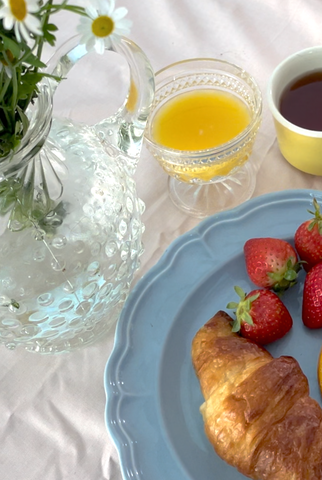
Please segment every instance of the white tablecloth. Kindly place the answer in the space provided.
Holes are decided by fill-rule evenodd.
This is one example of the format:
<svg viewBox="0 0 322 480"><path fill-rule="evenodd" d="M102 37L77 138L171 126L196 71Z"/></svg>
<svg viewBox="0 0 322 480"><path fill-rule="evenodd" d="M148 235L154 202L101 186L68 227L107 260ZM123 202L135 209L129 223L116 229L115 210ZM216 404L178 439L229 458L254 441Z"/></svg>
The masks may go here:
<svg viewBox="0 0 322 480"><path fill-rule="evenodd" d="M57 356L44 356L28 353L23 350L10 351L1 346L0 440L0 480L121 480L117 452L106 430L104 421L105 397L103 382L104 369L113 345L113 332L96 344L74 353ZM131 37L146 53L155 71L173 62L194 57L214 57L234 62L249 71L258 81L264 97L263 121L257 140L258 160L260 164L254 196L273 191L298 188L322 189L322 177L310 176L295 169L283 159L277 146L273 123L266 103L266 87L268 78L275 66L287 56L301 49L322 43L322 0L204 0L199 2L191 0L125 0L117 6L125 5L133 22ZM188 217L176 209L169 199L167 191L167 176L144 149L136 174L138 193L147 206L143 218L146 228L144 235L145 252L140 260L142 264L134 283L153 266L174 239L198 224L199 220ZM85 82L83 100L76 100L71 110L72 115L82 119L99 117L104 109L101 95L114 91L103 75L91 71L78 80ZM61 13L56 16L59 27L57 46L73 34L78 20L73 15ZM76 90L66 83L66 94L72 100ZM55 109L63 109L64 102Z"/></svg>

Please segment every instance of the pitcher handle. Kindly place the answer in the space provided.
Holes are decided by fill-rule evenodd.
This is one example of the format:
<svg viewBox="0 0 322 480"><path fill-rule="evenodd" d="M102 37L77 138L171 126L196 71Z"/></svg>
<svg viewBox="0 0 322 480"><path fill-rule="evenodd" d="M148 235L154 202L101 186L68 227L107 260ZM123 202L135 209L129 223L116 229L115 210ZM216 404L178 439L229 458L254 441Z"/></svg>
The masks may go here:
<svg viewBox="0 0 322 480"><path fill-rule="evenodd" d="M125 58L129 66L130 78L130 84L127 96L123 104L114 115L99 122L93 128L100 139L105 145L107 150L112 147L117 149L132 168L136 167L141 151L146 123L154 98L155 81L152 66L143 51L133 42L122 36L119 41L112 41L109 50L121 55ZM88 53L84 45L79 43L80 35L76 35L60 47L48 63L46 72L64 78L76 63ZM58 82L53 82L54 89L58 86Z"/></svg>

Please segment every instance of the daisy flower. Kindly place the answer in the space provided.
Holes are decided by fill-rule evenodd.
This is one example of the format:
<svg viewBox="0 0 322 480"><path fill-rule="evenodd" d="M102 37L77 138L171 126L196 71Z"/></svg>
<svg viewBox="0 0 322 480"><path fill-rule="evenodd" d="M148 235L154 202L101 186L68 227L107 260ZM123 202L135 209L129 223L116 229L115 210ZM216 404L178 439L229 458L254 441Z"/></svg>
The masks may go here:
<svg viewBox="0 0 322 480"><path fill-rule="evenodd" d="M132 23L130 20L124 18L128 12L126 8L122 7L115 9L115 0L98 0L96 9L92 5L85 8L87 16L82 16L76 31L82 34L81 43L85 44L88 51L94 48L98 54L103 54L105 49L111 47L111 40L113 39L117 41L120 36L129 34Z"/></svg>
<svg viewBox="0 0 322 480"><path fill-rule="evenodd" d="M27 43L30 40L29 31L37 35L42 35L40 20L31 14L39 12L39 7L38 0L2 0L3 5L0 9L0 19L3 19L3 25L6 30L10 30L14 28L15 35L18 41L21 42L21 35Z"/></svg>

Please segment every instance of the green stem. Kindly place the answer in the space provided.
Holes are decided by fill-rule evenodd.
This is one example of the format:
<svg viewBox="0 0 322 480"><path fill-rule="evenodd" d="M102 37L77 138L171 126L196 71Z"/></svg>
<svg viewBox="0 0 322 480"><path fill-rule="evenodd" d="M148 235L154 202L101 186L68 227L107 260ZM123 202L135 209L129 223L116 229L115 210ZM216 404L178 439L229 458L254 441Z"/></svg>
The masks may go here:
<svg viewBox="0 0 322 480"><path fill-rule="evenodd" d="M27 59L31 52L32 54L32 49L28 48L26 48L25 51L25 53L17 60L15 65L16 67L22 65L25 61L26 57ZM36 46L35 44L34 49Z"/></svg>
<svg viewBox="0 0 322 480"><path fill-rule="evenodd" d="M72 12L83 16L87 16L87 15L84 8L79 6L73 5L68 5L67 2L69 0L65 0L59 5L54 5L50 2L44 6L42 7L41 11L50 11L50 14L59 12L60 11L64 10Z"/></svg>
<svg viewBox="0 0 322 480"><path fill-rule="evenodd" d="M32 34L29 38L33 40L32 46L23 40L18 43L13 30L6 35L0 35L2 44L1 54L4 62L11 70L11 76L9 77L4 69L0 74L0 161L2 157L6 156L9 152L15 149L24 133L21 129L17 131L16 126L19 126L21 122L21 113L26 110L32 99L36 96L38 91L37 86L40 78L51 75L39 72L41 63L35 63L34 56L41 60L45 42L48 41L51 45L55 45L55 36L51 34L51 30L55 31L57 28L50 25L50 15L65 10L83 16L87 16L85 8L74 5L67 5L68 0L44 0L37 14L41 22L41 28L45 34L41 35ZM6 45L11 54L9 60L3 45ZM28 74L28 82L24 83L24 74ZM0 6L3 2L0 0Z"/></svg>
<svg viewBox="0 0 322 480"><path fill-rule="evenodd" d="M40 38L37 50L37 56L40 60L41 56L44 43L44 39L42 35ZM48 9L46 14L43 16L42 21L42 31L44 28L48 23L51 11L52 10ZM49 0L47 4L46 3L46 8L47 6L51 7L53 2L53 0Z"/></svg>
<svg viewBox="0 0 322 480"><path fill-rule="evenodd" d="M9 114L8 116L8 112L7 109L2 107L3 108L1 108L4 115L5 115L6 123L7 127L9 125L10 127L11 123L11 118Z"/></svg>
<svg viewBox="0 0 322 480"><path fill-rule="evenodd" d="M60 10L64 10L79 14L79 15L86 16L88 16L87 15L84 8L82 7L71 5L66 5L61 8L60 9L58 5L52 13L56 13L60 11Z"/></svg>
<svg viewBox="0 0 322 480"><path fill-rule="evenodd" d="M18 86L16 70L14 70L12 77L12 81L13 91L11 100L12 110L14 113L17 102L18 92Z"/></svg>
<svg viewBox="0 0 322 480"><path fill-rule="evenodd" d="M4 79L4 66L2 66L0 74L0 85L3 85Z"/></svg>
<svg viewBox="0 0 322 480"><path fill-rule="evenodd" d="M46 12L42 19L42 31L49 21L50 15L58 12L64 10L79 14L79 15L86 16L85 9L82 7L71 5L67 5L68 0L64 0L60 5L54 5L53 0L49 0L45 6L41 10ZM37 56L40 60L41 56L44 43L43 36L39 41L37 52Z"/></svg>
<svg viewBox="0 0 322 480"><path fill-rule="evenodd" d="M6 87L5 91L2 90L0 96L0 102L4 97L11 80L12 86L11 103L11 115L9 115L4 108L3 110L5 114L9 125L10 124L13 129L15 128L15 109L17 101L18 91L17 73L16 69L12 64L8 56L4 50L3 52L3 56L6 63L11 69L12 77L11 79L8 76L5 83L4 88Z"/></svg>
<svg viewBox="0 0 322 480"><path fill-rule="evenodd" d="M11 79L8 77L7 77L5 82L0 92L0 101L1 103L5 95L10 84Z"/></svg>

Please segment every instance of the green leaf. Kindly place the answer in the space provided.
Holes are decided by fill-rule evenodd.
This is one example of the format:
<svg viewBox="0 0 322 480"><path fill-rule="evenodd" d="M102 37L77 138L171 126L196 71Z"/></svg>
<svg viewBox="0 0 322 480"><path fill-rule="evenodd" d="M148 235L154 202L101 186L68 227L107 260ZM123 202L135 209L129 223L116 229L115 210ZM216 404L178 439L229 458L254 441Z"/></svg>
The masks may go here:
<svg viewBox="0 0 322 480"><path fill-rule="evenodd" d="M287 265L286 263L288 269L292 269L293 267L293 261L295 260L294 257L290 257L287 261Z"/></svg>
<svg viewBox="0 0 322 480"><path fill-rule="evenodd" d="M245 299L243 308L247 310L250 310L251 308L251 297L250 297L246 299Z"/></svg>
<svg viewBox="0 0 322 480"><path fill-rule="evenodd" d="M234 289L237 294L242 300L244 299L246 295L242 288L238 286L235 286Z"/></svg>
<svg viewBox="0 0 322 480"><path fill-rule="evenodd" d="M241 315L241 319L246 323L252 326L253 324L253 320L250 314L246 311Z"/></svg>
<svg viewBox="0 0 322 480"><path fill-rule="evenodd" d="M9 50L15 58L19 58L20 56L21 49L19 44L13 40L9 38L2 33L0 35L3 41L4 50Z"/></svg>
<svg viewBox="0 0 322 480"><path fill-rule="evenodd" d="M22 123L22 128L24 133L26 132L29 126L29 120L23 111L19 106L17 106L17 110Z"/></svg>
<svg viewBox="0 0 322 480"><path fill-rule="evenodd" d="M15 135L18 135L20 133L21 129L21 125L19 121L16 121L15 124Z"/></svg>
<svg viewBox="0 0 322 480"><path fill-rule="evenodd" d="M32 66L36 68L45 68L46 66L46 64L44 63L35 56L34 54L30 53L25 57L25 62Z"/></svg>
<svg viewBox="0 0 322 480"><path fill-rule="evenodd" d="M267 272L267 276L272 279L272 280L277 281L280 279L280 274L279 274L275 272Z"/></svg>
<svg viewBox="0 0 322 480"><path fill-rule="evenodd" d="M239 304L235 302L229 302L226 307L228 309L235 309L237 308Z"/></svg>
<svg viewBox="0 0 322 480"><path fill-rule="evenodd" d="M240 332L240 321L237 319L233 321L232 330L232 332L237 333L239 330Z"/></svg>
<svg viewBox="0 0 322 480"><path fill-rule="evenodd" d="M309 223L308 227L308 231L312 231L316 223L316 222L317 221L313 220Z"/></svg>
<svg viewBox="0 0 322 480"><path fill-rule="evenodd" d="M56 25L52 24L47 24L46 26L46 30L49 31L58 31L58 27Z"/></svg>
<svg viewBox="0 0 322 480"><path fill-rule="evenodd" d="M56 37L48 31L44 31L44 36L43 34L44 39L50 46L54 46L56 41Z"/></svg>
<svg viewBox="0 0 322 480"><path fill-rule="evenodd" d="M297 275L296 271L292 270L287 270L284 275L284 279L285 279L291 282L292 281L297 279Z"/></svg>
<svg viewBox="0 0 322 480"><path fill-rule="evenodd" d="M253 295L249 297L248 296L247 303L250 308L252 302L253 302L261 295L258 293Z"/></svg>
<svg viewBox="0 0 322 480"><path fill-rule="evenodd" d="M58 83L62 78L40 72L46 66L41 57L44 43L48 42L51 46L55 45L56 38L54 34L59 28L50 21L51 14L65 10L86 16L85 8L76 6L68 5L68 0L61 0L57 6L52 0L47 1L41 0L36 15L41 22L42 34L31 34L30 43L21 38L18 42L15 29L0 31L0 61L11 70L11 76L7 75L7 69L1 69L0 76L0 157L10 155L18 146L29 125L25 112L29 105L38 95L39 91L38 84L45 77L54 78ZM23 217L18 201L14 208L13 218ZM4 207L7 208L7 199L10 203L10 194L5 202ZM35 215L41 210L37 206ZM0 0L0 6L4 3ZM0 205L2 200L0 197Z"/></svg>
<svg viewBox="0 0 322 480"><path fill-rule="evenodd" d="M315 209L315 213L314 214L318 216L320 212L320 207L315 197L313 199L313 205Z"/></svg>
<svg viewBox="0 0 322 480"><path fill-rule="evenodd" d="M34 72L29 72L24 74L21 78L21 82L18 86L18 99L22 99L25 98L31 94L35 91L37 91L37 85L44 75L42 73Z"/></svg>

